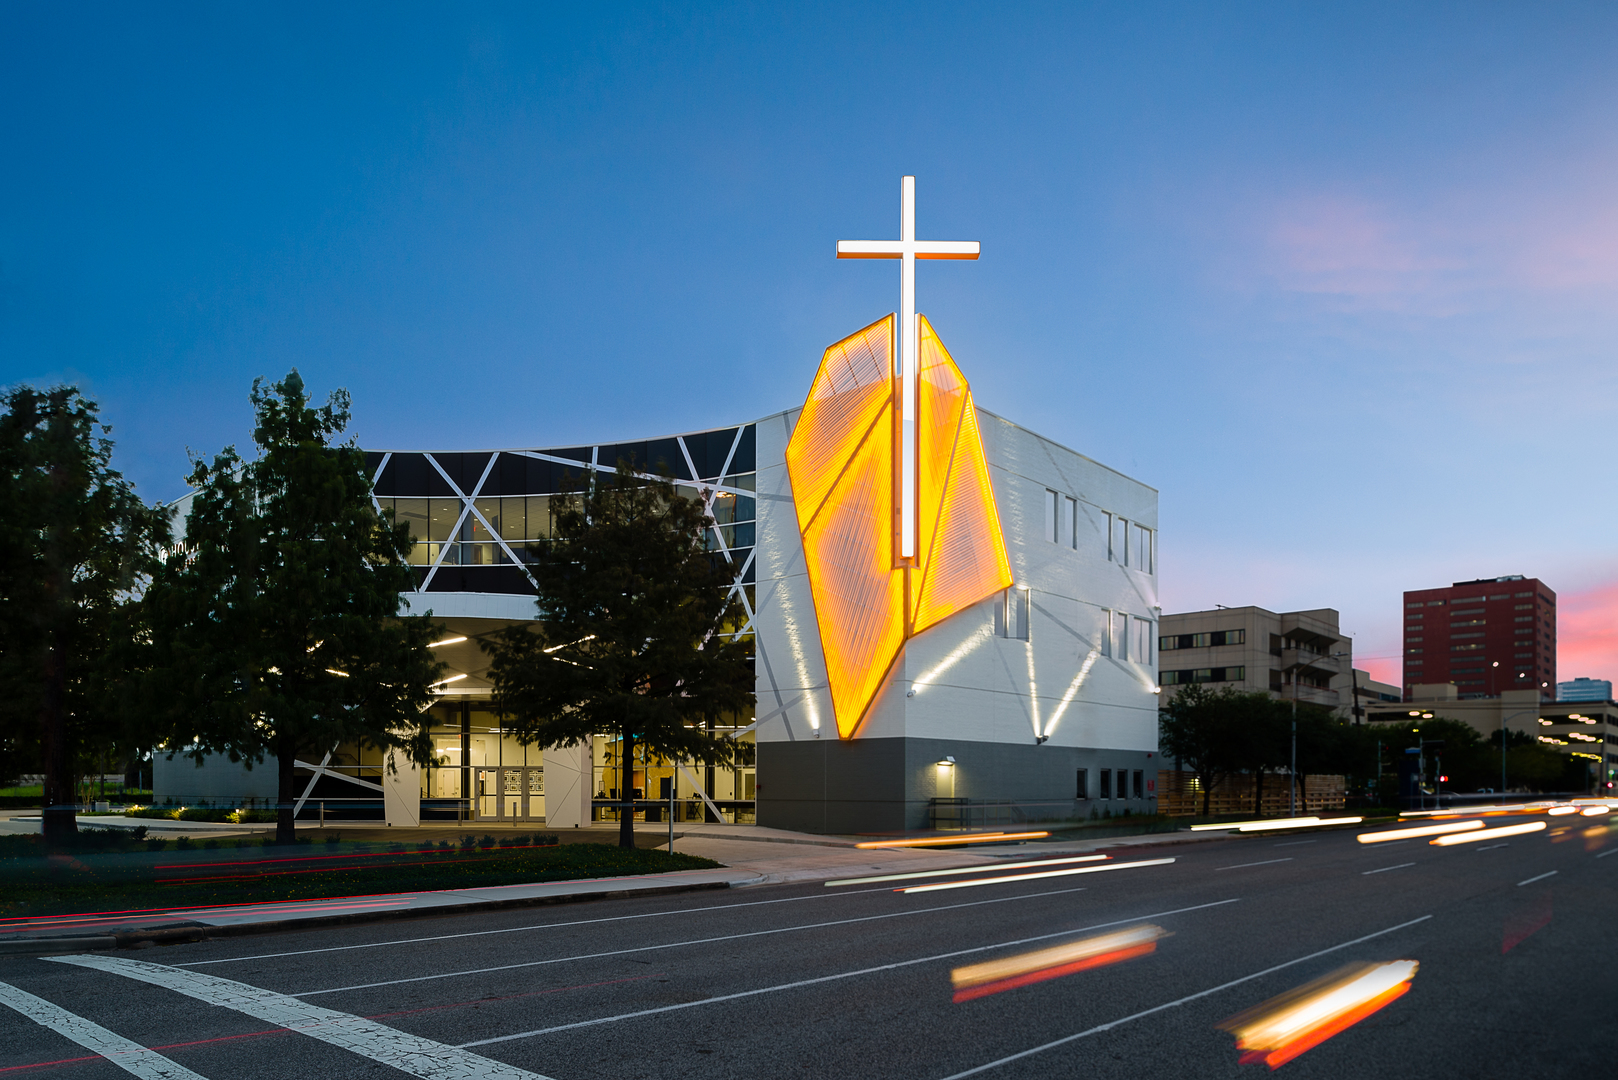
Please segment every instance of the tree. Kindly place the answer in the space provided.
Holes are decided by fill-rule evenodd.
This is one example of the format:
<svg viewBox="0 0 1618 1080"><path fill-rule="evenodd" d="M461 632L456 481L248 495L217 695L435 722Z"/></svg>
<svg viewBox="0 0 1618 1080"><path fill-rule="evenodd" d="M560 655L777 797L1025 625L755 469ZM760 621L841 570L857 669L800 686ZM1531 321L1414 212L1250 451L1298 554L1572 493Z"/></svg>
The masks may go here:
<svg viewBox="0 0 1618 1080"><path fill-rule="evenodd" d="M157 653L145 699L154 737L197 761L216 753L252 766L273 755L278 764L278 843L294 841L295 762L299 752L319 753L347 740L401 753L419 765L432 758L424 711L433 699L431 688L441 669L428 648L436 629L428 615L401 615L402 593L412 588L408 528L375 514L363 453L351 441L335 446L349 421L349 395L338 389L321 408L312 407L296 369L277 385L252 387L257 458L245 462L229 447L208 463L197 461L189 479L195 491L180 549L169 557L146 596Z"/></svg>
<svg viewBox="0 0 1618 1080"><path fill-rule="evenodd" d="M8 732L21 732L31 719L39 733L38 753L44 767L43 830L47 844L59 844L76 833L75 759L87 747L104 746L116 737L120 674L115 661L118 642L136 633L139 606L136 598L144 577L155 568L157 547L168 540L167 516L137 499L131 484L111 467L110 428L98 421L98 406L70 386L42 392L25 385L6 393L0 420L0 594L0 703Z"/></svg>
<svg viewBox="0 0 1618 1080"><path fill-rule="evenodd" d="M1203 794L1203 816L1209 816L1212 789L1244 764L1244 746L1248 738L1242 722L1243 715L1252 713L1252 698L1269 696L1262 694L1241 694L1228 686L1212 692L1205 686L1194 684L1182 688L1160 711L1160 750L1163 755L1175 759L1195 774Z"/></svg>
<svg viewBox="0 0 1618 1080"><path fill-rule="evenodd" d="M753 681L749 644L733 634L742 623L740 603L729 595L734 573L716 566L702 548L703 529L711 524L700 503L677 495L670 481L637 476L628 462L620 461L615 474L597 474L589 489L553 500L554 539L539 549L531 566L538 588L538 622L510 627L486 643L496 708L511 721L522 743L569 747L608 731L621 737L620 760L626 763L625 789L630 789L636 742L650 755L730 765L746 759L748 747L704 729L723 716L741 715L753 705ZM633 812L620 814L620 846L633 847Z"/></svg>

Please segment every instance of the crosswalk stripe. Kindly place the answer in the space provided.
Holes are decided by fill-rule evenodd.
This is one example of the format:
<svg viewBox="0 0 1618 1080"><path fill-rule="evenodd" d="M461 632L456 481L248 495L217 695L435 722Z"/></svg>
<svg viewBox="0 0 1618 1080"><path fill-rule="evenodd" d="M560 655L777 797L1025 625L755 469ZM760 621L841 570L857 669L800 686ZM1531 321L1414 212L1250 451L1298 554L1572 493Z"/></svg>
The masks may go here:
<svg viewBox="0 0 1618 1080"><path fill-rule="evenodd" d="M51 960L107 972L168 989L211 1005L227 1008L317 1039L426 1080L550 1080L544 1076L392 1028L355 1015L322 1008L282 994L238 982L159 964L107 956L72 955L47 958Z"/></svg>
<svg viewBox="0 0 1618 1080"><path fill-rule="evenodd" d="M101 1056L123 1070L143 1080L207 1080L198 1074L143 1046L17 987L0 982L0 1001L41 1026L56 1032Z"/></svg>

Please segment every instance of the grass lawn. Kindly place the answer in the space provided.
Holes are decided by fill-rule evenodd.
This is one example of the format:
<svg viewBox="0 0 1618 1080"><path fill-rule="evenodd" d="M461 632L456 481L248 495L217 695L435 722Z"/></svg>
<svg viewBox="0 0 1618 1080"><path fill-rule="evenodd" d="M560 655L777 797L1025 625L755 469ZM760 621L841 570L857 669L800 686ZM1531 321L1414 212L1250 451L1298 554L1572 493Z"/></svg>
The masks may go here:
<svg viewBox="0 0 1618 1080"><path fill-rule="evenodd" d="M721 865L695 856L588 843L556 844L554 836L511 837L494 846L440 844L411 848L398 844L332 843L273 846L254 840L195 843L88 838L69 852L48 853L36 836L0 837L0 919L49 915L103 913L478 887L711 868Z"/></svg>

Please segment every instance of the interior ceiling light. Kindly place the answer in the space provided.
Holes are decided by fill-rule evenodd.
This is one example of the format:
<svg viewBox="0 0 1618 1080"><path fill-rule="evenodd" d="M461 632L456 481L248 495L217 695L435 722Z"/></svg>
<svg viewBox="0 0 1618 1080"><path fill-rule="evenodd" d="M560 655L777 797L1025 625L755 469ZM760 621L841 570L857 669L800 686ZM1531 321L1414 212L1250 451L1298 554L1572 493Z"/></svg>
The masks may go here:
<svg viewBox="0 0 1618 1080"><path fill-rule="evenodd" d="M435 642L429 643L428 648L434 648L446 645L460 643L467 641L467 636L458 636L449 637Z"/></svg>

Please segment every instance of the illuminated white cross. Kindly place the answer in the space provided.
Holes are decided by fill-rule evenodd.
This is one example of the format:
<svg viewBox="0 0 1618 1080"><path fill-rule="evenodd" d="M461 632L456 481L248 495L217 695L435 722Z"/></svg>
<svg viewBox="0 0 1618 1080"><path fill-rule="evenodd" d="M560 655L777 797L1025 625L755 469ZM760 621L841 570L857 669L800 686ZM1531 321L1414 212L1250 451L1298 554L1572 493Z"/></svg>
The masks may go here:
<svg viewBox="0 0 1618 1080"><path fill-rule="evenodd" d="M917 479L918 347L919 326L915 309L915 259L978 259L979 242L949 241L918 241L915 237L915 177L902 177L901 239L894 241L838 241L837 258L901 259L901 304L899 318L900 349L898 358L901 393L902 438L901 443L900 556L907 559L917 556Z"/></svg>

